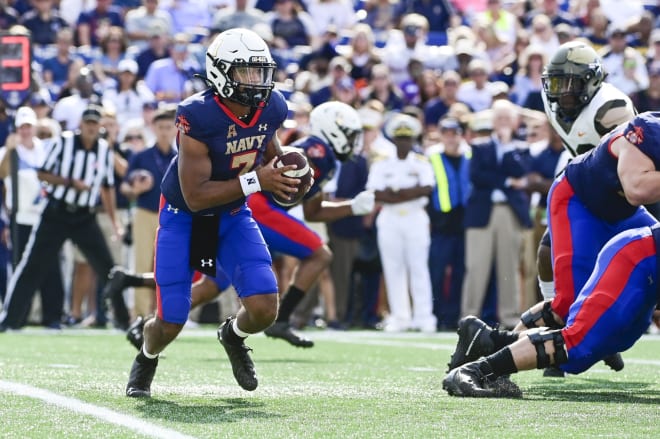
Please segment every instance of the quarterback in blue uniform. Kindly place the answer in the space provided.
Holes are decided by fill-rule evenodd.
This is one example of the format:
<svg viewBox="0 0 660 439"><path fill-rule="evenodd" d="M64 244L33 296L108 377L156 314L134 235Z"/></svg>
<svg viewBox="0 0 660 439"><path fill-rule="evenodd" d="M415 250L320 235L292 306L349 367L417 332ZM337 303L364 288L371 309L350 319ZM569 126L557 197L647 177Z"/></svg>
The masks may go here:
<svg viewBox="0 0 660 439"><path fill-rule="evenodd" d="M298 141L289 147L301 149L313 171L314 182L302 201L306 221L327 222L353 215L364 215L370 213L374 206L374 192L364 190L353 199L339 202L323 201L322 188L333 176L337 167L337 161L346 161L361 144L362 126L358 113L350 106L340 102L328 102L318 106L310 114L311 135ZM276 322L263 332L270 337L283 339L295 346L308 348L313 346L313 342L292 331L289 320L291 314L304 295L314 284L322 272L332 261L332 253L322 239L302 221L291 215L288 211L295 204L283 205L276 200L271 192L258 192L249 196L247 204L263 235L270 251L295 257L301 261L294 278L283 297ZM227 276L222 275L222 269L228 269L221 263L216 275L206 276L192 288L191 308L212 300L227 287ZM137 347L141 345L141 321L137 321L128 331L128 340ZM180 314L179 319L185 322L185 316Z"/></svg>
<svg viewBox="0 0 660 439"><path fill-rule="evenodd" d="M284 198L297 191L296 185L301 181L282 175L296 166L273 167L275 156L282 153L274 134L286 117L287 107L281 94L273 90L273 75L276 68L266 43L255 33L246 29L230 29L215 37L206 52L206 78L211 88L185 99L178 107L176 118L178 151L163 179L155 257L157 315L144 324L144 345L133 363L126 391L128 397L149 397L151 383L155 374L159 354L179 333L188 317L191 301L191 280L195 270L215 276L217 260L235 287L242 303L240 310L219 327L218 337L230 360L234 376L241 387L253 391L259 383L244 338L270 326L276 318L278 305L277 284L271 268L271 257L258 227L245 203L246 196L264 189Z"/></svg>

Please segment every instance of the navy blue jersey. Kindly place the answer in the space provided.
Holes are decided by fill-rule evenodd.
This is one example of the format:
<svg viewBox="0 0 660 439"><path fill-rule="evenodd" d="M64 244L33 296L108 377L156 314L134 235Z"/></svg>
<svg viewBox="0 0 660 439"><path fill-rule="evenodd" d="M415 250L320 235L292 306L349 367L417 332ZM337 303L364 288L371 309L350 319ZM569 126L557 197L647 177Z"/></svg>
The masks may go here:
<svg viewBox="0 0 660 439"><path fill-rule="evenodd" d="M610 146L613 141L622 136L635 145L654 162L656 170L660 170L660 113L654 112L646 112L636 116L628 123L619 127L604 137L596 148L575 158L566 168L566 177L576 194L589 210L599 217L609 222L617 222L634 214L639 207L631 205L626 199L617 172L618 159L610 151Z"/></svg>
<svg viewBox="0 0 660 439"><path fill-rule="evenodd" d="M212 166L211 180L218 181L230 180L254 169L256 165L261 164L268 144L286 118L288 110L284 98L280 92L273 90L270 100L264 108L258 109L251 121L242 121L232 114L220 101L210 88L188 98L179 104L176 116L176 124L179 131L207 145ZM186 204L182 194L178 173L178 155L172 161L163 179L161 186L162 193L170 204L189 213L193 213ZM236 208L245 202L244 197L233 202L194 213L199 215L215 214Z"/></svg>

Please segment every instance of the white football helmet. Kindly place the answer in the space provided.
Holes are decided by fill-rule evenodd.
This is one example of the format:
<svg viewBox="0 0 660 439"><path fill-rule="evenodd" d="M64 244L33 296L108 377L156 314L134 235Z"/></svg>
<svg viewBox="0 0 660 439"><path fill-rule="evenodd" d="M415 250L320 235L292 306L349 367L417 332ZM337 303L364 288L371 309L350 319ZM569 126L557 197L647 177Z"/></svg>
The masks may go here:
<svg viewBox="0 0 660 439"><path fill-rule="evenodd" d="M255 107L261 107L267 103L274 85L273 80L274 73L277 67L264 40L254 32L247 29L237 28L225 31L216 36L208 48L206 54L206 77L218 95L246 106Z"/></svg>
<svg viewBox="0 0 660 439"><path fill-rule="evenodd" d="M326 141L332 148L339 161L346 161L362 144L362 124L359 116L356 110L347 104L333 101L324 103L313 109L310 114L310 134Z"/></svg>

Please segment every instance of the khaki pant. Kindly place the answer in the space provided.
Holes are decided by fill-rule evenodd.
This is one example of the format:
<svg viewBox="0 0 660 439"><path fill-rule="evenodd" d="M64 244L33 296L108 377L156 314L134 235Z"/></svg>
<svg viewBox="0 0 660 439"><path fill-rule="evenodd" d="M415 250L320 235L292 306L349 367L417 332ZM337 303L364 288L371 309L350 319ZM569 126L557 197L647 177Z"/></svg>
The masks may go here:
<svg viewBox="0 0 660 439"><path fill-rule="evenodd" d="M134 213L133 222L133 245L135 268L136 273L144 273L153 271L155 242L158 225L158 212L148 210L140 208L136 208ZM133 312L134 316L146 316L153 313L155 305L155 298L153 288L136 287L134 295L134 307Z"/></svg>
<svg viewBox="0 0 660 439"><path fill-rule="evenodd" d="M493 206L489 223L485 228L467 228L466 233L466 275L463 287L461 312L462 316L471 315L480 316L491 272L491 267L495 265L498 297L498 307L499 321L503 326L512 328L518 323L520 315L519 296L520 298L519 266L522 232L522 228L511 207L507 204L497 204Z"/></svg>

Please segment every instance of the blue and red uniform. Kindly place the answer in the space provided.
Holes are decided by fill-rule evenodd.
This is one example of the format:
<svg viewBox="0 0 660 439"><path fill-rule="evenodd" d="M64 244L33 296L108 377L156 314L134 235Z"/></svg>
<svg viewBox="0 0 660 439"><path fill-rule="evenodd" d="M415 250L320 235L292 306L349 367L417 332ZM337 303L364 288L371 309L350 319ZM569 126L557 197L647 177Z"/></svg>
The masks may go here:
<svg viewBox="0 0 660 439"><path fill-rule="evenodd" d="M182 324L187 319L191 301L191 283L193 272L191 266L189 249L193 231L193 217L218 216L220 220L217 230L218 242L215 261L220 265L240 297L277 292L277 284L271 268L271 257L260 231L243 198L220 206L193 213L186 204L181 190L177 156L173 159L161 183L162 195L159 212L159 226L156 242L155 275L157 286L157 311L159 318L167 322ZM282 94L274 90L268 102L263 108L258 108L250 119L245 121L238 119L220 101L212 90L208 89L192 96L180 103L177 110L176 123L179 131L207 145L211 164L211 180L222 181L236 178L241 174L252 170L261 163L268 144L287 116L287 106Z"/></svg>
<svg viewBox="0 0 660 439"><path fill-rule="evenodd" d="M273 199L271 193L254 193L248 199L248 204L271 251L290 255L302 260L308 257L324 244L321 238L302 221L292 216L285 207L278 205ZM303 150L314 173L314 183L303 199L307 200L319 194L322 188L333 176L335 172L337 159L331 147L321 139L314 136L310 136L299 140L291 145Z"/></svg>
<svg viewBox="0 0 660 439"><path fill-rule="evenodd" d="M660 298L658 286L658 250L660 243L660 229L657 224L651 228L646 227L624 231L611 239L599 253L593 273L570 308L566 327L561 330L565 342L569 361L559 366L568 373L581 373L603 358L629 349L644 333L651 323L653 313Z"/></svg>
<svg viewBox="0 0 660 439"><path fill-rule="evenodd" d="M653 161L656 170L660 170L660 137L660 113L647 113L641 114L604 137L599 145L589 152L574 159L567 167L564 174L554 182L549 194L549 225L552 247L556 295L552 303L552 309L565 320L571 305L591 275L600 249L615 235L625 230L654 225L658 221L642 206L633 206L626 200L617 171L618 158L610 151L611 144L623 135Z"/></svg>

